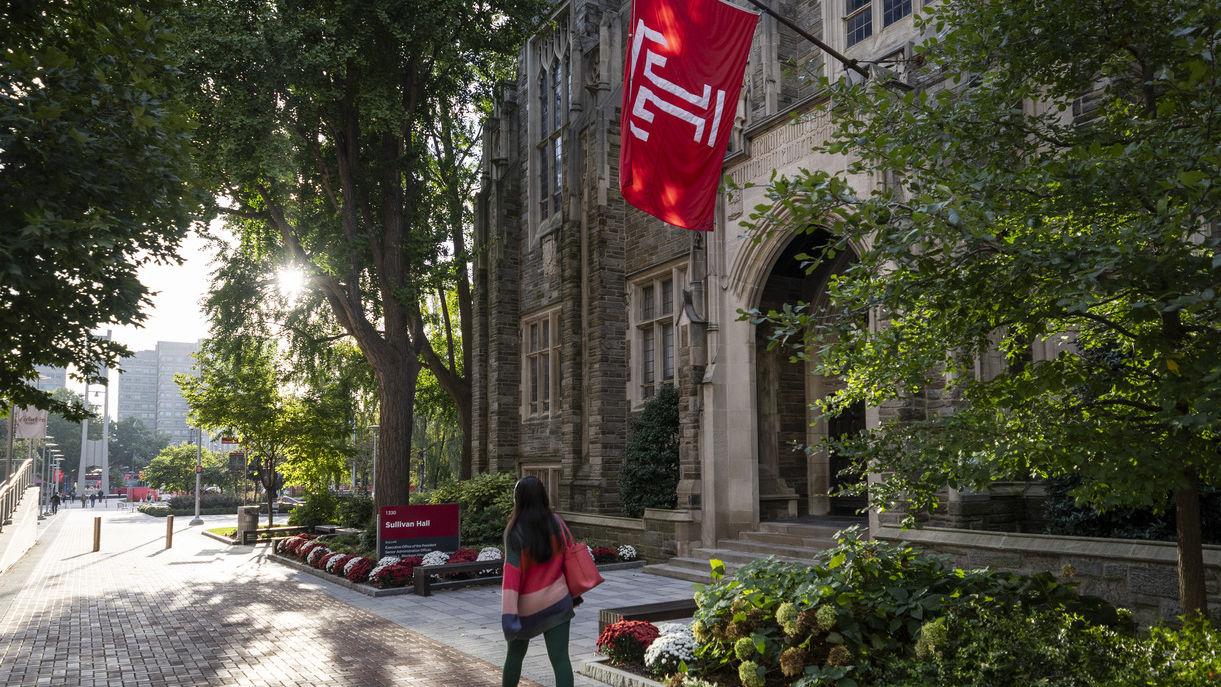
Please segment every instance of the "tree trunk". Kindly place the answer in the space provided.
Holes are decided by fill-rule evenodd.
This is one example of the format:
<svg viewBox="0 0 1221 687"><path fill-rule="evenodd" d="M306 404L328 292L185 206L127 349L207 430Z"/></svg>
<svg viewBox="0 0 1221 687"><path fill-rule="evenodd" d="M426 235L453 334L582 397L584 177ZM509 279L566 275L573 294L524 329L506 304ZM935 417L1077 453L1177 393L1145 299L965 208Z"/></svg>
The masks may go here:
<svg viewBox="0 0 1221 687"><path fill-rule="evenodd" d="M1179 590L1180 602L1184 616L1207 617L1207 608L1202 551L1201 515L1200 510L1198 475L1194 468L1184 468L1183 473L1184 485L1175 492Z"/></svg>
<svg viewBox="0 0 1221 687"><path fill-rule="evenodd" d="M376 510L385 507L409 504L412 438L414 415L414 402L420 366L412 354L374 366L378 384L380 410L374 485L374 503Z"/></svg>

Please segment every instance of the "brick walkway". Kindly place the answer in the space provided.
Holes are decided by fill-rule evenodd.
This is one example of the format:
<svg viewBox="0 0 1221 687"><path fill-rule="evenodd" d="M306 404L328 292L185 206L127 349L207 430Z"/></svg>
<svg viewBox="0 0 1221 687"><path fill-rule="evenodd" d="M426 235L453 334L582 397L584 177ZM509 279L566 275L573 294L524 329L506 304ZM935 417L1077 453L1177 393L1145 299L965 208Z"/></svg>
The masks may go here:
<svg viewBox="0 0 1221 687"><path fill-rule="evenodd" d="M0 685L174 686L179 685L305 686L326 685L443 685L454 687L500 684L500 667L330 595L319 583L267 560L247 547L229 547L204 537L182 517L175 524L174 548L164 550L165 521L112 508L68 509L47 521L38 546L0 579ZM101 552L92 553L93 517L103 517ZM225 523L206 518L209 528Z"/></svg>

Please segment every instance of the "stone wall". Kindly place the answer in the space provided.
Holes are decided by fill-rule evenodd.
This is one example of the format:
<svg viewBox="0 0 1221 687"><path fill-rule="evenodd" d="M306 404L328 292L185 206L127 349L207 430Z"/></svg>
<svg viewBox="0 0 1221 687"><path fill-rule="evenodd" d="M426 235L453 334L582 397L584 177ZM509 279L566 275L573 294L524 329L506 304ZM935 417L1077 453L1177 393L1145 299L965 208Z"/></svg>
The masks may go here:
<svg viewBox="0 0 1221 687"><path fill-rule="evenodd" d="M631 518L559 511L560 515L568 525L575 538L594 545L615 545L629 544L635 547L641 558L650 563L660 563L679 554L679 542L690 538L694 522L691 512L683 510L646 509L643 518Z"/></svg>
<svg viewBox="0 0 1221 687"><path fill-rule="evenodd" d="M1019 534L938 528L905 531L895 527L882 527L873 534L876 539L894 542L905 541L922 550L947 555L956 566L969 569L982 567L1029 574L1048 571L1062 580L1067 576L1077 582L1082 593L1099 596L1118 606L1132 609L1139 624L1147 625L1179 616L1176 545L1172 543L1030 534ZM1221 608L1221 546L1204 546L1206 591L1210 608Z"/></svg>

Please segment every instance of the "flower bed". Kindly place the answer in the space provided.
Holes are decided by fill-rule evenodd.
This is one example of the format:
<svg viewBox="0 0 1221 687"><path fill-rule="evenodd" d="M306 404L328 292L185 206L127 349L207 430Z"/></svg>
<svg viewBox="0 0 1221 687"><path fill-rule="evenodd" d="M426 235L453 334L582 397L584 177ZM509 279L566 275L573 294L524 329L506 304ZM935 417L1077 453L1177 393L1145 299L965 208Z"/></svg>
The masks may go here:
<svg viewBox="0 0 1221 687"><path fill-rule="evenodd" d="M422 556L405 557L387 556L377 560L342 551L331 551L325 543L331 539L320 539L314 534L301 534L278 540L274 546L274 553L287 558L298 560L314 569L359 585L367 585L384 590L413 586L416 569L422 566L440 566L487 561L499 561L503 559L502 551L492 545L481 549L461 548L454 552L434 551ZM461 581L470 584L472 579L485 578L490 580L500 576L500 567L489 567L481 570L434 574L432 578L447 586L447 581L457 586ZM623 545L617 549L599 547L606 559L612 553L615 561L620 560L619 551L626 549L631 557L635 558L635 548Z"/></svg>

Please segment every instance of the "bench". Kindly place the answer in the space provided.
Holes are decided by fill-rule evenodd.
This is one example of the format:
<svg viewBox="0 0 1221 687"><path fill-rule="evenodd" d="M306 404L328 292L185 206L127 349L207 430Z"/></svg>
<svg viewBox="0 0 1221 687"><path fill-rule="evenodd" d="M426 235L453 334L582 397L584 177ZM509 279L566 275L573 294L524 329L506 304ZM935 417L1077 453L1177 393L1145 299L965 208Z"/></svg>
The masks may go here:
<svg viewBox="0 0 1221 687"><path fill-rule="evenodd" d="M692 617L697 607L694 598L688 598L679 600L604 609L599 609L599 628L598 633L600 637L607 626L621 620L642 620L652 622L657 621L682 619Z"/></svg>
<svg viewBox="0 0 1221 687"><path fill-rule="evenodd" d="M504 563L503 559L486 561L477 561L431 566L418 566L414 568L414 593L421 596L430 596L434 588L453 588L493 583L500 581ZM458 580L433 580L432 575L445 575L457 573L477 573L481 571L494 569L499 573L494 576L474 577L470 579Z"/></svg>
<svg viewBox="0 0 1221 687"><path fill-rule="evenodd" d="M258 537L259 534L268 534L294 532L304 531L310 528L303 526L279 526L281 527L258 528L251 530L246 530L242 532L242 538L241 545L249 544Z"/></svg>

